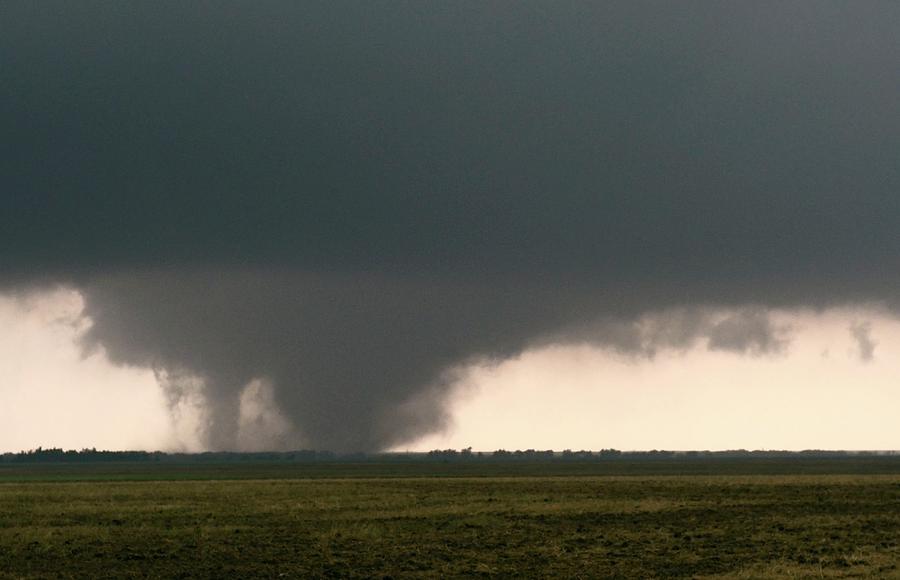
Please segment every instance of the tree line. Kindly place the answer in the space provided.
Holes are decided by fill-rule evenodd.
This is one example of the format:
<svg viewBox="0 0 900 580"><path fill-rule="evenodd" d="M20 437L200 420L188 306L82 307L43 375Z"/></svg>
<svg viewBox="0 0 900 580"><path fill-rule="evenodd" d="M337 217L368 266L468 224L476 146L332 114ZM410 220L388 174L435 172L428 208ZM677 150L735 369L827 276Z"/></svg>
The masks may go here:
<svg viewBox="0 0 900 580"><path fill-rule="evenodd" d="M525 449L517 450L473 451L471 447L460 449L438 449L426 452L336 453L328 451L304 450L281 452L224 452L174 453L158 451L115 451L86 448L79 450L66 450L57 447L47 448L39 447L33 450L0 454L0 464L41 463L159 462L171 463L292 462L436 462L518 461L541 462L593 462L623 460L679 460L771 458L827 458L900 455L898 452L854 452L825 450L781 451L774 450L682 451L653 450L649 451L622 451L614 449L564 451Z"/></svg>

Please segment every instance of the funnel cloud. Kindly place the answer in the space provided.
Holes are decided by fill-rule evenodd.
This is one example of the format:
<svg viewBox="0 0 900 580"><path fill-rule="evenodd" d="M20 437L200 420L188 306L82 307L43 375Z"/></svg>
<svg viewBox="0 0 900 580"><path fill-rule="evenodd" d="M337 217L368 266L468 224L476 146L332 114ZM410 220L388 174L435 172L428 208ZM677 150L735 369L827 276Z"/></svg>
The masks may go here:
<svg viewBox="0 0 900 580"><path fill-rule="evenodd" d="M900 6L892 3L764 2L748 4L624 2L586 3L226 2L208 5L10 1L0 5L0 285L8 293L64 284L81 292L92 326L83 339L85 349L104 348L113 362L156 369L173 409L201 391L209 414L208 447L228 450L257 435L273 446L360 450L385 449L445 426L444 400L467 363L506 360L538 345L588 342L636 357L698 345L756 356L779 356L790 345L791 329L771 321L770 310L878 302L896 311L900 220L900 76L890 73L900 61ZM853 327L864 360L875 352L867 326Z"/></svg>

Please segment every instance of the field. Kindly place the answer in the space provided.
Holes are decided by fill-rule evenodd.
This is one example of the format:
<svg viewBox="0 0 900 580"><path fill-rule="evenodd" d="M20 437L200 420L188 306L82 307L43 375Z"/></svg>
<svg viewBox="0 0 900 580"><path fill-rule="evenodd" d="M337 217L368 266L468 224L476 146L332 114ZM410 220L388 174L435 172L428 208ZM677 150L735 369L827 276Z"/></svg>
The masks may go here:
<svg viewBox="0 0 900 580"><path fill-rule="evenodd" d="M0 470L0 578L163 578L462 577L702 578L835 577L900 578L900 476L895 462L622 462L615 464L469 464L201 465L3 466Z"/></svg>

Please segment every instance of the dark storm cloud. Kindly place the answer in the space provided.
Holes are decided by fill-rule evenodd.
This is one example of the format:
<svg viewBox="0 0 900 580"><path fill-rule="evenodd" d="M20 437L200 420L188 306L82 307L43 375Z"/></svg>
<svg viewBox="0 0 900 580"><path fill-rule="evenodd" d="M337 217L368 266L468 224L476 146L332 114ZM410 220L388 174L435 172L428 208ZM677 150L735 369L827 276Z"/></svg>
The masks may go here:
<svg viewBox="0 0 900 580"><path fill-rule="evenodd" d="M92 337L123 362L182 367L217 385L222 416L233 414L231 394L252 377L268 376L294 420L319 445L373 447L427 430L440 419L419 408L415 417L386 419L424 386L438 384L449 367L476 356L508 356L549 336L579 337L582 328L604 327L596 339L624 349L646 347L646 337L628 329L644 312L680 307L820 305L856 300L896 301L900 229L900 76L894 74L900 58L900 6L893 3L785 2L760 3L416 2L97 3L3 2L0 9L0 275L7 287L61 281L83 288L95 323ZM727 325L711 335L707 326L661 329L663 345L707 335L711 347L771 352L762 318L747 336Z"/></svg>
<svg viewBox="0 0 900 580"><path fill-rule="evenodd" d="M442 371L475 356L507 356L522 348L525 338L562 319L558 305L530 292L506 293L498 288L467 287L449 280L437 285L424 280L370 275L335 276L275 272L229 272L225 274L205 272L152 273L123 275L98 280L86 287L87 311L95 323L87 342L105 345L113 360L154 367L191 369L215 386L212 411L216 421L209 443L215 447L232 447L240 388L254 378L266 378L278 386L278 404L316 445L334 449L370 448L398 442L394 438L411 436L440 424L439 406L431 405L412 417L396 417L397 407L425 388L441 388Z"/></svg>
<svg viewBox="0 0 900 580"><path fill-rule="evenodd" d="M281 271L196 271L157 271L101 276L83 287L87 301L86 314L95 322L85 339L86 346L104 346L113 361L168 370L164 385L173 404L194 391L195 381L185 368L212 385L210 445L215 448L234 448L240 390L253 379L266 379L276 385L276 402L298 428L301 439L329 449L372 449L397 444L440 427L445 420L441 403L453 383L459 365L507 359L530 347L550 343L582 342L638 356L653 356L660 348L686 349L705 337L714 349L758 353L775 352L786 340L782 330L773 326L762 312L741 313L722 320L709 312L678 310L641 317L646 305L627 296L599 293L595 287L539 285L468 284L452 278L432 279L423 276L306 274ZM595 312L606 313L602 319L585 319ZM653 304L666 304L662 295Z"/></svg>
<svg viewBox="0 0 900 580"><path fill-rule="evenodd" d="M371 449L398 443L441 426L444 418L440 401L454 380L454 370L461 364L501 360L518 354L550 330L579 328L590 313L616 311L616 317L598 321L582 332L565 331L550 342L579 340L641 355L673 341L642 331L636 321L642 306L627 297L596 293L596 288L470 283L456 279L372 274L312 274L280 270L194 270L190 271L151 271L98 276L82 287L86 297L86 314L95 322L85 339L86 346L104 346L113 361L168 370L167 393L174 403L182 397L181 380L193 389L190 371L213 386L211 445L217 448L233 448L240 390L256 377L273 382L279 407L293 420L305 440L329 449Z"/></svg>
<svg viewBox="0 0 900 580"><path fill-rule="evenodd" d="M58 3L4 2L0 16L2 173L2 264L5 269L74 268L106 270L112 266L270 263L328 270L573 272L604 278L638 277L687 283L754 275L755 288L778 276L830 279L850 291L897 256L900 197L898 78L900 8L891 3L755 3L751 6L649 3L341 3Z"/></svg>

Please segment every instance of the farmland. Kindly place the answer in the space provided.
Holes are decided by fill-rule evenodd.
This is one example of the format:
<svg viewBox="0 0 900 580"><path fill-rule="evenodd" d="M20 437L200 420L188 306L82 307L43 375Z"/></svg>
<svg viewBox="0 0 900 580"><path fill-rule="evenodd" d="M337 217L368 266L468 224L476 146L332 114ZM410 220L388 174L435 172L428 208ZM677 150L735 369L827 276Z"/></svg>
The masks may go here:
<svg viewBox="0 0 900 580"><path fill-rule="evenodd" d="M151 465L134 464L11 466L0 467L0 578L245 577L290 578L327 577L572 577L633 578L900 577L900 477L896 461L742 461L728 462L494 463L381 463L287 464L283 463Z"/></svg>

